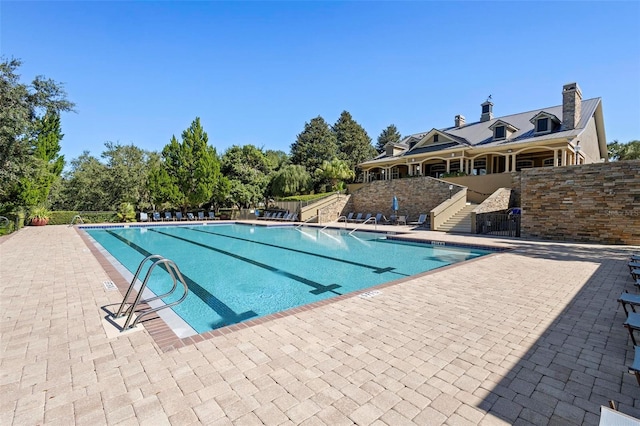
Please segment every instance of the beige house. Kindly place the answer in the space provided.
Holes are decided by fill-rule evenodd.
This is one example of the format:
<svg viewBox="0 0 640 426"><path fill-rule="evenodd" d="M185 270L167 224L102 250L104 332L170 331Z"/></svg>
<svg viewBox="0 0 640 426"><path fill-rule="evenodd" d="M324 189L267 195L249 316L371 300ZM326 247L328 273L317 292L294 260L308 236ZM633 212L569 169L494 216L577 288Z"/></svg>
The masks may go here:
<svg viewBox="0 0 640 426"><path fill-rule="evenodd" d="M563 85L562 104L495 118L492 111L493 105L490 99L481 104L480 121L468 123L462 115L455 116L454 126L440 129L434 128L428 131L407 136L397 144L387 144L385 152L373 159L360 164L363 182L421 176L436 177L485 175L518 171L527 168L560 166L606 162L608 157L601 98L582 99L581 90L577 83Z"/></svg>

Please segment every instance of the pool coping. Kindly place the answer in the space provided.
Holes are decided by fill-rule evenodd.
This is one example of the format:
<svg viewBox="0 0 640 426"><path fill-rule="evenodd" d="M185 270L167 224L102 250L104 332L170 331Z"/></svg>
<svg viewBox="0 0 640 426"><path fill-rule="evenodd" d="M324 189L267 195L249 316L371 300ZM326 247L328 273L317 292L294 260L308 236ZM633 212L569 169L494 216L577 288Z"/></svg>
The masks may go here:
<svg viewBox="0 0 640 426"><path fill-rule="evenodd" d="M358 297L425 276L489 257L511 250L513 248L489 245L467 244L429 239L420 239L410 235L400 235L400 231L393 231L390 239L426 244L440 243L444 246L489 250L493 253L477 257L398 279L327 299L291 308L286 310L222 327L187 337L180 338L165 320L159 316L157 312L139 322L147 331L162 352L171 351L219 336L225 335L236 331L266 323L277 319L295 315L348 299ZM114 283L123 297L131 284L118 269L104 254L96 245L94 239L83 229L103 229L114 228L164 226L180 226L211 225L206 222L191 221L187 223L139 223L128 225L123 224L83 225L76 226L76 231L82 240L101 266L106 274ZM247 223L235 221L216 221L216 224L236 224L247 225ZM360 230L364 232L385 232L370 230ZM275 221L272 226L284 226ZM139 304L144 308L149 307L144 304ZM292 227L291 223L283 225ZM410 234L410 230L405 233Z"/></svg>

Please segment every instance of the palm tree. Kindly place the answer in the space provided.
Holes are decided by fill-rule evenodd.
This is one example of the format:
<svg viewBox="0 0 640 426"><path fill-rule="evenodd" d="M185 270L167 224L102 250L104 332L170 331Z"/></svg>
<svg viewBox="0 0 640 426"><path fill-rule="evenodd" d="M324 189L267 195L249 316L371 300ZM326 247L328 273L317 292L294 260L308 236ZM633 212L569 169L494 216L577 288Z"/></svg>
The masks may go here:
<svg viewBox="0 0 640 426"><path fill-rule="evenodd" d="M322 165L315 171L316 178L320 180L329 181L331 185L331 189L334 190L341 188L343 180L353 179L356 175L346 162L337 158L334 158L330 161L323 161Z"/></svg>

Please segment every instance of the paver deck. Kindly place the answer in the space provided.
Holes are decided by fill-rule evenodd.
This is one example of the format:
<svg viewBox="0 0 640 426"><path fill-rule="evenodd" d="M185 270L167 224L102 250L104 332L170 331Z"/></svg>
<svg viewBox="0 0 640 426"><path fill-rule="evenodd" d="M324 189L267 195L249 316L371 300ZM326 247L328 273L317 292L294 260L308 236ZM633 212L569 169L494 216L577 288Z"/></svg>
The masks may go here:
<svg viewBox="0 0 640 426"><path fill-rule="evenodd" d="M630 252L638 247L584 245L516 240L499 240L422 231L415 234L419 238L487 244L494 241L514 249L439 270L381 289L381 294L368 298L352 297L224 333L172 350L163 350L147 329L110 339L101 324L108 308L122 301L120 291L107 291L102 282L111 279L75 229L64 226L28 227L11 236L0 239L1 354L0 365L0 425L71 424L212 424L398 425L405 424L598 424L600 406L616 400L620 411L640 418L640 387L627 370L634 354L627 330L623 328L624 312L615 302L623 290L635 291L626 265Z"/></svg>

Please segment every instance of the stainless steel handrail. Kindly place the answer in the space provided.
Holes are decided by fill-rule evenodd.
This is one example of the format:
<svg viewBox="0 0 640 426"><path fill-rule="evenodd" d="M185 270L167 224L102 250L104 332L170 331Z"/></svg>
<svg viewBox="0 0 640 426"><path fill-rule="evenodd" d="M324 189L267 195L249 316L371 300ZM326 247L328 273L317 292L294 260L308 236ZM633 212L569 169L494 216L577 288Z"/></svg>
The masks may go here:
<svg viewBox="0 0 640 426"><path fill-rule="evenodd" d="M320 230L324 230L323 231L326 229L332 224L335 223L339 223L340 221L340 219L344 219L345 226L346 228L347 221L347 217L345 216L339 216L335 221L331 222Z"/></svg>
<svg viewBox="0 0 640 426"><path fill-rule="evenodd" d="M309 223L311 220L319 218L318 217L316 214L305 221L295 226L295 229L297 229L301 227L305 224Z"/></svg>
<svg viewBox="0 0 640 426"><path fill-rule="evenodd" d="M71 227L77 222L84 224L84 222L80 215L75 215L72 219L69 225L69 227Z"/></svg>
<svg viewBox="0 0 640 426"><path fill-rule="evenodd" d="M140 264L117 312L114 316L115 319L126 315L127 318L121 331L125 331L136 326L140 319L147 315L160 310L174 306L185 300L188 294L188 287L177 265L172 261L156 254L146 257ZM142 295L146 287L152 271L157 265L163 265L165 270L170 276L173 282L172 288L166 293L146 299L141 300ZM176 290L178 281L183 285L184 293L181 298L176 301L153 308L150 308L139 312L135 320L131 321L136 308L141 303L148 303L169 296ZM153 261L146 273L145 277L134 301L125 309L129 297L138 279L143 267L149 261Z"/></svg>
<svg viewBox="0 0 640 426"><path fill-rule="evenodd" d="M376 218L372 216L366 220L358 226L349 232L349 235L352 235L356 230L361 229L359 228L372 220L374 221L375 227L374 229L377 230L377 222Z"/></svg>
<svg viewBox="0 0 640 426"><path fill-rule="evenodd" d="M0 226L0 228L5 228L9 226L10 225L10 221L7 217L3 216L0 216L0 223L2 223Z"/></svg>

